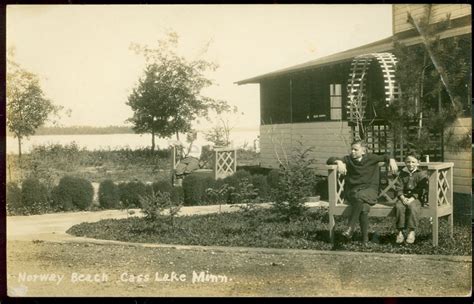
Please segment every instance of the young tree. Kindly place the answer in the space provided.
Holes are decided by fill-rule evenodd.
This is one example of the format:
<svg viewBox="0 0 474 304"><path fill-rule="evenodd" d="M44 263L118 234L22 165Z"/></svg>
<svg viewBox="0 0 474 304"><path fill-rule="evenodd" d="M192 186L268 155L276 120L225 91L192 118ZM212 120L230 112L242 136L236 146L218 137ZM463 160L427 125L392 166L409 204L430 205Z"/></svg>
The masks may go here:
<svg viewBox="0 0 474 304"><path fill-rule="evenodd" d="M54 105L50 100L45 97L40 85L38 76L20 67L11 57L14 55L12 50L10 49L8 54L7 63L6 100L7 98L7 125L10 132L18 139L19 155L21 159L21 149L22 139L35 134L36 129L45 123L51 113L56 113L61 108Z"/></svg>
<svg viewBox="0 0 474 304"><path fill-rule="evenodd" d="M171 137L174 133L179 141L179 132L185 133L191 130L192 122L199 117L208 117L209 111L214 110L219 113L223 111L227 111L229 107L225 101L202 96L201 91L205 88L210 86L214 83L205 76L206 71L215 71L217 65L202 59L194 60L188 60L177 54L178 38L177 33L169 33L167 38L158 41L158 48L154 49L136 44L130 46L136 53L145 55L146 65L143 77L141 77L137 86L133 90L128 99L127 105L131 107L134 113L133 117L128 120L133 123L135 132L140 133L152 133L152 152L155 147L155 135L162 137Z"/></svg>
<svg viewBox="0 0 474 304"><path fill-rule="evenodd" d="M216 146L227 146L231 144L230 135L232 130L237 123L236 116L237 118L238 109L235 105L231 110L228 111L227 115L219 115L214 119L218 122L209 130L205 134L205 139L210 142L211 142ZM241 115L245 114L242 111Z"/></svg>

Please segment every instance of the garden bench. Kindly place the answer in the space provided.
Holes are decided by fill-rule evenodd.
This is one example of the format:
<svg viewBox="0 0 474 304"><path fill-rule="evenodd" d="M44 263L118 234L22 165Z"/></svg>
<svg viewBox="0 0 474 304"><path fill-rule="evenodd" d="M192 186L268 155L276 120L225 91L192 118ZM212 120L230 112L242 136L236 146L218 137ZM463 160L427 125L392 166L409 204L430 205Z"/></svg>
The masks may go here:
<svg viewBox="0 0 474 304"><path fill-rule="evenodd" d="M453 163L446 162L433 162L427 163L421 162L419 168L426 171L428 175L427 205L421 208L420 217L425 217L432 218L432 242L433 246L438 246L438 238L439 218L446 216L448 217L450 236L453 238ZM334 242L335 215L349 216L350 212L351 206L346 203L344 197L344 189L345 177L337 172L337 165L328 165L328 180L329 212L329 232L331 241ZM380 190L377 204L371 207L369 216L385 217L390 216L395 216L395 204L397 200L394 188L399 176L389 173L387 164L379 163L380 177ZM400 171L406 165L403 163L397 163Z"/></svg>

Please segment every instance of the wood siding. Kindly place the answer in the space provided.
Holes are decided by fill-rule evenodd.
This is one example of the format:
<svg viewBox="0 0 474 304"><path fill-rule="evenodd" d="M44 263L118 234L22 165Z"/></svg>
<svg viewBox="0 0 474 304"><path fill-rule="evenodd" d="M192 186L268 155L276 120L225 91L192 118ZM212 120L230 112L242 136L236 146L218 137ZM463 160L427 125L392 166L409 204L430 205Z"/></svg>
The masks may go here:
<svg viewBox="0 0 474 304"><path fill-rule="evenodd" d="M472 183L471 181L472 175L472 154L471 149L466 149L468 150L458 152L450 151L448 147L445 147L444 158L444 162L453 162L454 164L453 182L454 192L471 194ZM452 127L453 132L455 137L460 137L466 134L466 132L471 132L472 128L472 118L461 118L454 123Z"/></svg>
<svg viewBox="0 0 474 304"><path fill-rule="evenodd" d="M262 167L271 168L279 168L278 158L285 160L285 154L289 156L293 148L298 146L298 141L302 141L304 148L313 147L312 156L316 161L315 169L317 174L327 176L328 172L326 166L327 159L332 156L342 156L347 155L349 149L350 139L350 128L346 122L334 121L336 122L317 122L292 124L264 125L260 126L260 161Z"/></svg>
<svg viewBox="0 0 474 304"><path fill-rule="evenodd" d="M428 8L428 4L395 4L392 9L393 19L393 34L395 34L409 30L413 28L407 20L407 12L410 12L414 18L418 19L426 14ZM431 23L435 23L444 20L449 12L451 20L466 16L471 15L471 6L468 4L432 4L433 8L432 7Z"/></svg>
<svg viewBox="0 0 474 304"><path fill-rule="evenodd" d="M312 157L316 160L316 173L327 177L326 160L332 156L345 156L348 152L348 145L351 143L350 128L346 122L313 122L311 123L264 125L260 126L260 162L262 167L271 168L279 168L278 158L284 161L285 155L290 155L292 149L298 145L298 141L302 142L304 147L313 147ZM445 147L444 158L444 162L454 162L454 167L453 182L454 192L471 194L472 153L470 149L459 152L454 152ZM460 136L471 129L471 118L463 118L454 123L452 128L455 134Z"/></svg>

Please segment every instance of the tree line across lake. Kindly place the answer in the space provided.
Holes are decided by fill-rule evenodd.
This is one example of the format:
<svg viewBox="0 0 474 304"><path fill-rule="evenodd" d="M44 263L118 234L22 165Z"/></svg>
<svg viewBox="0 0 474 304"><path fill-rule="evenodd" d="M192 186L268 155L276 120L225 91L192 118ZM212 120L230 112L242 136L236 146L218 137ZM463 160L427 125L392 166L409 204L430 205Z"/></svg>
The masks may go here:
<svg viewBox="0 0 474 304"><path fill-rule="evenodd" d="M126 134L135 133L131 127L123 126L110 126L104 127L82 126L72 126L70 127L40 127L36 130L35 135L84 135L107 134ZM13 134L7 130L7 136L13 136Z"/></svg>

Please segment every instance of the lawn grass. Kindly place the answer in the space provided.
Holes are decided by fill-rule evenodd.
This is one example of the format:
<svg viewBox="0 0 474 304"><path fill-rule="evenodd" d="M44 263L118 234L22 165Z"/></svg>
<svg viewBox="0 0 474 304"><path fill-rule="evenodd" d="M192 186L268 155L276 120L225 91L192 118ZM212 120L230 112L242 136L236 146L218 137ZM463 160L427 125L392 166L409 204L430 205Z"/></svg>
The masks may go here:
<svg viewBox="0 0 474 304"><path fill-rule="evenodd" d="M343 218L336 218L336 236L334 246L329 242L327 211L319 210L309 212L305 215L290 221L283 221L276 218L270 210L254 210L253 211L176 217L174 226L170 226L169 218L163 217L159 221L149 222L144 218L134 217L119 220L113 219L104 220L93 223L83 223L72 227L66 232L76 236L82 236L100 239L114 240L130 242L214 246L230 246L330 250L416 254L471 255L471 224L466 222L456 223L454 227L454 239L449 239L447 220L440 219L439 247L432 247L431 225L428 219L421 219L415 243L410 245L399 245L394 243L395 237L394 218L370 218L370 229L379 235L378 242L370 242L368 246L361 245L360 234L356 233L352 242L345 241L341 235L344 226Z"/></svg>

